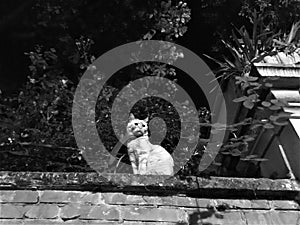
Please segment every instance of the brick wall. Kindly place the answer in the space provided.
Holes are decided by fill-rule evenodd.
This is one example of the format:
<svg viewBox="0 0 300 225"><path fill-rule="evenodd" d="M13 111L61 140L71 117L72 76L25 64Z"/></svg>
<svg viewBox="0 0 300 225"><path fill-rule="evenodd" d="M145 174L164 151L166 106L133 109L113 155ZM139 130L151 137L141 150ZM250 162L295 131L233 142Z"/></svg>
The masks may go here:
<svg viewBox="0 0 300 225"><path fill-rule="evenodd" d="M298 201L300 186L296 181L287 180L249 179L227 178L191 178L183 180L178 178L167 180L163 177L147 176L83 174L39 173L10 173L0 172L0 224L34 224L38 225L51 224L137 224L227 224L243 225L272 224L300 224L300 209Z"/></svg>

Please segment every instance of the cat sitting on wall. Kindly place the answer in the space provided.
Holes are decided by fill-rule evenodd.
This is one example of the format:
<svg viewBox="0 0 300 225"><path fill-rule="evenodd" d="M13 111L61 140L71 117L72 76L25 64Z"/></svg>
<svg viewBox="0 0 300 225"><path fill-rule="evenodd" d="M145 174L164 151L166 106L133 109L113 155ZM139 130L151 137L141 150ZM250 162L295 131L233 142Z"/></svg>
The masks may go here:
<svg viewBox="0 0 300 225"><path fill-rule="evenodd" d="M150 175L173 175L173 170L174 162L172 156L164 148L159 145L154 145L150 143L148 135L148 117L144 120L136 119L133 114L130 114L129 122L127 126L127 135L129 138L127 144L128 152L134 174Z"/></svg>

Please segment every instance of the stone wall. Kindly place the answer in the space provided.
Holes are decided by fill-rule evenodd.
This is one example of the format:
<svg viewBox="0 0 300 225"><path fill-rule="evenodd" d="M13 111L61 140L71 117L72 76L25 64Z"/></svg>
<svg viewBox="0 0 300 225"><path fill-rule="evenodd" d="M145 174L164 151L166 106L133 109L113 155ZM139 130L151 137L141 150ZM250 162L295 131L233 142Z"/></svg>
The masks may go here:
<svg viewBox="0 0 300 225"><path fill-rule="evenodd" d="M233 178L199 178L191 177L183 179L173 177L168 179L163 176L137 176L125 174L110 174L50 173L12 173L0 172L0 224L34 224L38 225L51 224L59 225L64 224L146 224L207 224L253 225L262 224L300 224L300 208L298 202L300 187L298 182L289 180L251 179Z"/></svg>

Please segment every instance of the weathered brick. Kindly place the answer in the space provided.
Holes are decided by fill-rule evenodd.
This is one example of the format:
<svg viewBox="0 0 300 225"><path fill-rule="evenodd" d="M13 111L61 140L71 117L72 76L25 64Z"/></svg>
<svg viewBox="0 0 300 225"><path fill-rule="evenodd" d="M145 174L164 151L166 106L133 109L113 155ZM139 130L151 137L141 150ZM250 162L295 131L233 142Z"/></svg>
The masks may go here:
<svg viewBox="0 0 300 225"><path fill-rule="evenodd" d="M115 222L117 221L112 221L96 220L69 220L71 221L67 221L62 224L66 225L64 224L73 225L114 225L119 224Z"/></svg>
<svg viewBox="0 0 300 225"><path fill-rule="evenodd" d="M137 220L144 221L149 221L168 222L182 222L186 221L187 215L184 211L180 209L168 208L143 207L131 207L127 206L129 207L123 207L122 210L121 214L123 219L128 220L139 221Z"/></svg>
<svg viewBox="0 0 300 225"><path fill-rule="evenodd" d="M65 223L62 221L55 220L43 219L33 219L35 220L29 219L25 219L24 221L23 219L23 224L21 225L62 225Z"/></svg>
<svg viewBox="0 0 300 225"><path fill-rule="evenodd" d="M261 225L272 224L277 225L286 224L293 225L297 225L297 222L299 222L300 212L294 211L296 212L285 211L287 212L281 211L264 211L258 210L260 211L255 211L245 212L245 216L248 225Z"/></svg>
<svg viewBox="0 0 300 225"><path fill-rule="evenodd" d="M210 199L202 198L200 199L188 197L183 197L175 196L169 197L169 196L167 197L162 197L162 205L170 206L185 207L196 207L205 208L209 205L213 204L212 200Z"/></svg>
<svg viewBox="0 0 300 225"><path fill-rule="evenodd" d="M195 207L201 207L203 208L210 204L212 200L210 199L200 199L187 197L171 196L154 196L132 195L128 195L121 193L104 193L102 194L103 200L106 204L115 205L143 205L162 206Z"/></svg>
<svg viewBox="0 0 300 225"><path fill-rule="evenodd" d="M167 198L172 198L170 197L163 197L153 196L133 195L128 195L121 193L104 193L102 194L103 200L106 204L115 205L162 205L164 204L162 199Z"/></svg>
<svg viewBox="0 0 300 225"><path fill-rule="evenodd" d="M24 215L28 218L47 219L53 219L58 217L59 209L59 208L57 205L53 204L42 204L38 205L26 206L27 210L26 214Z"/></svg>
<svg viewBox="0 0 300 225"><path fill-rule="evenodd" d="M298 205L295 201L279 200L275 200L271 201L271 204L272 208L277 209L288 209L297 210L297 209L299 210L300 208L299 203Z"/></svg>
<svg viewBox="0 0 300 225"><path fill-rule="evenodd" d="M0 202L5 203L5 202L24 203L36 203L38 200L38 192L36 191L27 191L20 190L16 191L1 191L0 194Z"/></svg>
<svg viewBox="0 0 300 225"><path fill-rule="evenodd" d="M45 191L41 194L40 201L40 202L49 203L82 203L99 204L103 203L102 199L101 198L101 193L82 192L76 191Z"/></svg>
<svg viewBox="0 0 300 225"><path fill-rule="evenodd" d="M17 219L19 218L23 218L24 212L24 208L23 206L19 206L8 204L1 204L0 207L0 218L6 219L9 218Z"/></svg>
<svg viewBox="0 0 300 225"><path fill-rule="evenodd" d="M126 222L122 223L122 225L179 225L177 224L184 225L188 225L188 223L183 223L185 222L179 223L163 222L138 222L128 221L124 221Z"/></svg>
<svg viewBox="0 0 300 225"><path fill-rule="evenodd" d="M59 191L45 191L41 194L40 201L40 202L51 203L59 203L76 202L80 200L82 196L82 194L81 192Z"/></svg>
<svg viewBox="0 0 300 225"><path fill-rule="evenodd" d="M129 196L122 193L104 193L102 194L103 200L106 204L112 204L110 205L119 204L128 204L127 201L127 196ZM135 197L137 203L140 203L144 200L139 196L132 196L132 201ZM134 203L134 202L135 201L131 202Z"/></svg>
<svg viewBox="0 0 300 225"><path fill-rule="evenodd" d="M233 211L227 212L226 210L225 212L221 214L225 217L222 218L222 225L246 225L246 221L244 219L243 221L243 216L241 212L239 211Z"/></svg>
<svg viewBox="0 0 300 225"><path fill-rule="evenodd" d="M271 207L268 200L251 200L251 207L254 209L270 209Z"/></svg>
<svg viewBox="0 0 300 225"><path fill-rule="evenodd" d="M64 202L68 202L68 196L70 192L66 191L44 191L43 193L42 191L40 198L40 202L44 203L51 203Z"/></svg>
<svg viewBox="0 0 300 225"><path fill-rule="evenodd" d="M83 203L88 203L97 205L98 204L104 204L104 202L102 198L102 193L90 193L88 192L81 198L80 202Z"/></svg>
<svg viewBox="0 0 300 225"><path fill-rule="evenodd" d="M217 201L217 205L227 205L230 209L234 209L238 208L243 209L247 209L252 207L251 201L250 200L240 199L242 200L238 199L217 199L219 200L215 200Z"/></svg>
<svg viewBox="0 0 300 225"><path fill-rule="evenodd" d="M271 213L272 217L273 217L275 213L278 217L281 223L279 224L286 224L299 225L300 223L300 212L298 211L293 211L295 212L289 211L274 211L272 212Z"/></svg>
<svg viewBox="0 0 300 225"><path fill-rule="evenodd" d="M243 215L241 211L236 210L224 211L221 212L212 210L213 209L195 209L193 210L190 209L186 210L188 213L188 224L212 224L233 225L246 225L246 221L243 219Z"/></svg>
<svg viewBox="0 0 300 225"><path fill-rule="evenodd" d="M199 209L195 210L187 210L188 214L188 224L221 224L221 222L224 217L223 215L219 213L215 214L216 213L211 210L205 209Z"/></svg>
<svg viewBox="0 0 300 225"><path fill-rule="evenodd" d="M15 194L16 196L16 191L0 191L0 202L4 203L8 202L12 202L12 199L13 201Z"/></svg>
<svg viewBox="0 0 300 225"><path fill-rule="evenodd" d="M65 220L68 219L73 219L79 217L81 213L81 205L79 204L69 204L61 208L60 217Z"/></svg>
<svg viewBox="0 0 300 225"><path fill-rule="evenodd" d="M115 220L114 222L105 221L101 220L74 220L64 221L56 220L40 219L36 219L34 220L24 220L24 225L67 225L65 224L72 225L110 225L114 225L116 224Z"/></svg>
<svg viewBox="0 0 300 225"><path fill-rule="evenodd" d="M245 218L247 222L247 225L263 225L270 224L270 214L266 212L258 211L248 211L243 214L245 214Z"/></svg>
<svg viewBox="0 0 300 225"><path fill-rule="evenodd" d="M0 219L0 224L3 225L23 225L23 220L21 219L17 219L19 220L15 219Z"/></svg>
<svg viewBox="0 0 300 225"><path fill-rule="evenodd" d="M102 205L98 205L96 206L82 206L81 209L81 213L80 217L81 219L85 219L112 220L119 220L120 218L120 213L118 209L118 207L114 206Z"/></svg>

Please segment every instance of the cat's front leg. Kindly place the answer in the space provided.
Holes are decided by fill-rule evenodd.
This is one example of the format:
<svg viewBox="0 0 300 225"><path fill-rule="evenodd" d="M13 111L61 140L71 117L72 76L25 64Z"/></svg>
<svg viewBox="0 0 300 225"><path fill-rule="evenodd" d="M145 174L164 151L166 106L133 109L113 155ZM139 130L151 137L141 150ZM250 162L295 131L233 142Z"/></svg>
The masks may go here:
<svg viewBox="0 0 300 225"><path fill-rule="evenodd" d="M140 153L139 158L138 173L142 175L146 174L147 172L147 168L148 158L149 154L143 153L145 154L141 154Z"/></svg>
<svg viewBox="0 0 300 225"><path fill-rule="evenodd" d="M132 151L128 151L130 161L132 166L133 172L133 174L137 174L139 173L138 170L137 162L135 153Z"/></svg>

